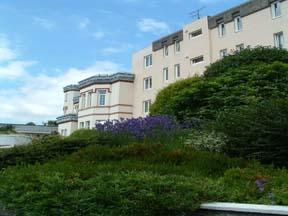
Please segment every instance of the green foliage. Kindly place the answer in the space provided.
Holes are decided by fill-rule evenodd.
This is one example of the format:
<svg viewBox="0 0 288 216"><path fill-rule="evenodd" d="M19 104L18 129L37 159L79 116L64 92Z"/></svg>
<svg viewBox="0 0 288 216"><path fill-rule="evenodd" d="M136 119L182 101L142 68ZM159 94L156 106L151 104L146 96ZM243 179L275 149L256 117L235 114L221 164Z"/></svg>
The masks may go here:
<svg viewBox="0 0 288 216"><path fill-rule="evenodd" d="M241 107L231 110L224 111L220 113L215 124L215 128L219 131L226 134L228 139L227 145L225 151L232 155L233 155L251 158L255 158L265 163L273 163L276 165L288 167L287 159L288 153L288 102L286 99L272 100Z"/></svg>
<svg viewBox="0 0 288 216"><path fill-rule="evenodd" d="M5 126L1 126L0 129L0 134L8 134L15 133L14 127L12 125L9 125Z"/></svg>
<svg viewBox="0 0 288 216"><path fill-rule="evenodd" d="M151 115L166 114L174 116L179 120L195 117L197 118L213 120L215 119L218 111L262 101L272 98L286 98L288 91L288 87L287 83L288 77L288 51L276 49L259 47L255 49L248 49L230 56L226 57L222 60L215 63L210 66L202 77L195 77L180 81L170 85L158 93L155 103L151 107Z"/></svg>
<svg viewBox="0 0 288 216"><path fill-rule="evenodd" d="M287 193L288 170L277 170L270 167L264 167L258 164L251 165L240 159L233 159L221 154L202 152L197 152L183 146L174 147L162 145L132 144L127 146L115 147L93 145L83 148L69 156L40 165L11 167L4 170L0 173L0 201L7 208L14 211L17 215L56 215L120 215L142 215L189 215L198 208L202 202L217 201L228 201L270 204L269 191L274 190L276 204L288 205ZM259 175L268 179L268 183L264 192L260 193L255 185L255 181Z"/></svg>

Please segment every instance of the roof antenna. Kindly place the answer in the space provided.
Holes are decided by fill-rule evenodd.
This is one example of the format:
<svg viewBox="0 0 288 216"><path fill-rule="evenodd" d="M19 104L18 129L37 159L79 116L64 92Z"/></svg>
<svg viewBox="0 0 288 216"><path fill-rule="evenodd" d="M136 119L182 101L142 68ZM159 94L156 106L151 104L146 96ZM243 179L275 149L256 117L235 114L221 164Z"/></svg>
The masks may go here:
<svg viewBox="0 0 288 216"><path fill-rule="evenodd" d="M194 19L198 19L198 21L201 17L201 16L200 12L206 8L207 7L203 7L198 9L194 11L193 10L190 14L190 18L191 17Z"/></svg>

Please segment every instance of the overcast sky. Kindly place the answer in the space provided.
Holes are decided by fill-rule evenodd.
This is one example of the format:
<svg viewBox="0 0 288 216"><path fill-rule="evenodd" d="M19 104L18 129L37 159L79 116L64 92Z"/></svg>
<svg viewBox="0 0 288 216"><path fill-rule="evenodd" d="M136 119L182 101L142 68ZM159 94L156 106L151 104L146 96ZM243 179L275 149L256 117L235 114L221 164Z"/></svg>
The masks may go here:
<svg viewBox="0 0 288 216"><path fill-rule="evenodd" d="M62 114L63 98L62 87L99 73L104 74L120 71L131 72L131 59L132 53L145 47L160 37L178 30L184 25L192 21L188 13L204 6L207 7L202 12L203 16L212 15L244 2L243 0L104 0L0 0L0 122L11 123L26 123L32 121L39 123L55 118Z"/></svg>

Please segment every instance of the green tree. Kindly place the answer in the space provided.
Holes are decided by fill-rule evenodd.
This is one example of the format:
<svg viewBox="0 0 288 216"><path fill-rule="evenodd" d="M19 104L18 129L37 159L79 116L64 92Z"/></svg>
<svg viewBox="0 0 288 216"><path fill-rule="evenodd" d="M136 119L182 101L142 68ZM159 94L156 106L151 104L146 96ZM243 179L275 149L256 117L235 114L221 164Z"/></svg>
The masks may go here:
<svg viewBox="0 0 288 216"><path fill-rule="evenodd" d="M176 82L159 92L155 102L151 108L151 115L162 114L166 114L176 116L178 120L183 120L187 118L197 117L203 119L214 120L218 112L235 107L252 104L273 98L285 98L288 93L288 51L272 48L257 47L259 48L245 50L226 57L208 67L203 76L191 78Z"/></svg>

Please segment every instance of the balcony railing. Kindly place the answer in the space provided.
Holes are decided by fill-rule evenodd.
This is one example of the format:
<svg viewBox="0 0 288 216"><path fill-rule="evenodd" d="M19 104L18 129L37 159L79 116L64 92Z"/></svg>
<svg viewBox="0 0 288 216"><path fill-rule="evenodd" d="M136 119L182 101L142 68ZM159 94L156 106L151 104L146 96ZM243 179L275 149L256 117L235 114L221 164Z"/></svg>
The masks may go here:
<svg viewBox="0 0 288 216"><path fill-rule="evenodd" d="M78 119L78 115L76 114L66 114L68 115L61 116L57 118L57 123L60 124L62 123L74 121L74 122L76 121L77 123Z"/></svg>
<svg viewBox="0 0 288 216"><path fill-rule="evenodd" d="M71 91L79 91L79 86L77 85L69 85L63 88L64 92Z"/></svg>

